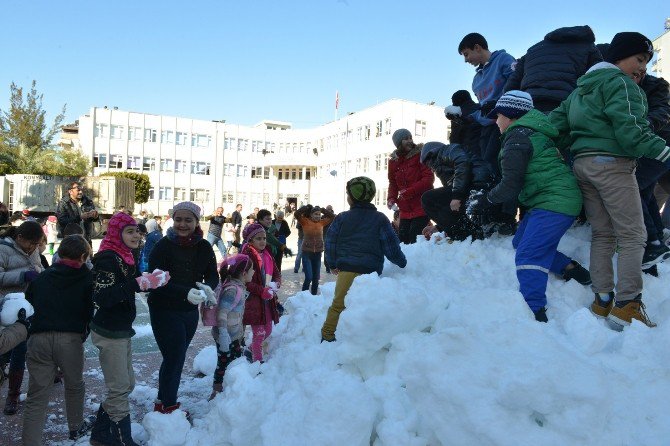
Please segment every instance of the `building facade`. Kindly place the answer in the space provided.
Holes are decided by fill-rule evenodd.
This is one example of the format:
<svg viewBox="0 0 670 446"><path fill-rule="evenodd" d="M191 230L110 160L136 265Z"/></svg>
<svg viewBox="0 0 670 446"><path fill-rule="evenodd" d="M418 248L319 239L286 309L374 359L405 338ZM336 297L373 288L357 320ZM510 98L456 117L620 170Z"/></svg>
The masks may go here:
<svg viewBox="0 0 670 446"><path fill-rule="evenodd" d="M670 18L665 19L664 33L653 41L654 50L657 54L656 61L652 64L652 69L657 77L662 77L667 80L670 80Z"/></svg>
<svg viewBox="0 0 670 446"><path fill-rule="evenodd" d="M79 118L79 148L91 159L94 175L112 171L128 171L148 174L152 186L148 203L134 207L137 213L140 207L152 213L164 215L179 201L190 200L201 206L205 214L209 214L218 206L223 206L226 213L232 212L236 203L243 203L243 214L255 207L271 209L275 204L282 206L289 200L299 205L308 203L323 206L331 203L337 212L346 209L345 183L348 179L360 175L370 176L375 182L378 190L374 203L379 206L386 204L388 157L394 149L391 134L399 128L406 128L413 132L415 142L448 141L449 127L441 107L404 100L393 99L311 129L293 129L291 123L265 120L254 126L245 126L218 121L209 121L133 112L96 106Z"/></svg>

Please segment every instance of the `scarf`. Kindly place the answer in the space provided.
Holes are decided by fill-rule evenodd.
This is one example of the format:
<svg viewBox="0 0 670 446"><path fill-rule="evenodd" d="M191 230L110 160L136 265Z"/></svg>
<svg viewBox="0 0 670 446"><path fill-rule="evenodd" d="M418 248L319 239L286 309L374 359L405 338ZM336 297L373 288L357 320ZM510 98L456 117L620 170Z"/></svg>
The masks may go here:
<svg viewBox="0 0 670 446"><path fill-rule="evenodd" d="M203 237L203 232L200 226L198 225L193 233L188 237L180 237L176 232L173 227L168 228L166 237L173 242L179 246L192 246L199 242Z"/></svg>
<svg viewBox="0 0 670 446"><path fill-rule="evenodd" d="M125 227L132 225L136 226L137 224L134 218L123 212L118 213L113 215L108 224L107 232L103 240L100 245L99 251L110 250L118 254L127 265L135 265L135 260L131 250L122 240L122 232Z"/></svg>

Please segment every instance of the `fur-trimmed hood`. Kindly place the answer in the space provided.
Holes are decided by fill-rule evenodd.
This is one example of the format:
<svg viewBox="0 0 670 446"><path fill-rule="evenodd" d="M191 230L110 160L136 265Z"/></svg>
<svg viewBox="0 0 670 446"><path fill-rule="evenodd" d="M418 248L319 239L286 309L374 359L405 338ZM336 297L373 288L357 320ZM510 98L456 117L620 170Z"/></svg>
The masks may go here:
<svg viewBox="0 0 670 446"><path fill-rule="evenodd" d="M416 146L404 155L404 158L410 158L414 156L416 156L420 154L424 144L420 143L415 145ZM397 160L400 156L399 149L395 149L390 156L391 161L392 160Z"/></svg>

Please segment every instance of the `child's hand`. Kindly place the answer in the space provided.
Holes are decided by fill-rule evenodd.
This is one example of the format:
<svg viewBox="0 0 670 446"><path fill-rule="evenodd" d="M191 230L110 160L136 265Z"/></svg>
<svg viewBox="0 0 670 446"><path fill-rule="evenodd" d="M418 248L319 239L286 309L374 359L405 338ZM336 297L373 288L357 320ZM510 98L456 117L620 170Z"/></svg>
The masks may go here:
<svg viewBox="0 0 670 446"><path fill-rule="evenodd" d="M200 290L193 288L189 290L187 297L188 302L194 305L197 305L201 303L205 300L205 293Z"/></svg>
<svg viewBox="0 0 670 446"><path fill-rule="evenodd" d="M262 292L261 297L264 300L270 300L273 298L275 293L274 292L270 287L265 287Z"/></svg>
<svg viewBox="0 0 670 446"><path fill-rule="evenodd" d="M457 199L452 199L450 203L450 207L453 212L459 212L462 203L461 200Z"/></svg>
<svg viewBox="0 0 670 446"><path fill-rule="evenodd" d="M205 304L209 306L214 306L218 303L217 300L216 296L213 290L208 285L198 282L196 282L196 284L197 288L205 293Z"/></svg>

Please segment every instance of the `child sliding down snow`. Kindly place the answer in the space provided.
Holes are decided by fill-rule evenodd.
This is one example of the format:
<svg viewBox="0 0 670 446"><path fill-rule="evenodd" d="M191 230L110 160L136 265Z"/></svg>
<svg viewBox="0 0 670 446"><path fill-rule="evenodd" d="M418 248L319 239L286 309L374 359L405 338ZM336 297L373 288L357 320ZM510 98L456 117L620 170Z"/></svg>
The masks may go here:
<svg viewBox="0 0 670 446"><path fill-rule="evenodd" d="M212 335L217 347L217 365L214 375L213 390L209 400L214 398L222 389L223 380L227 366L235 359L242 355L241 341L244 335L244 328L242 324L242 316L244 312L246 298L249 294L246 290L246 283L250 282L255 272L250 258L244 254L237 254L228 257L223 261L220 270L221 285L217 288L216 324L212 329Z"/></svg>
<svg viewBox="0 0 670 446"><path fill-rule="evenodd" d="M251 280L245 285L250 294L245 304L243 324L251 326L253 335L251 348L253 361L263 361L263 342L271 335L273 323L279 323L278 300L276 292L281 282L281 273L276 266L272 255L266 247L267 243L265 230L262 225L255 223L246 227L243 232L243 236L246 243L242 249L242 253L248 255L253 264L254 273Z"/></svg>

